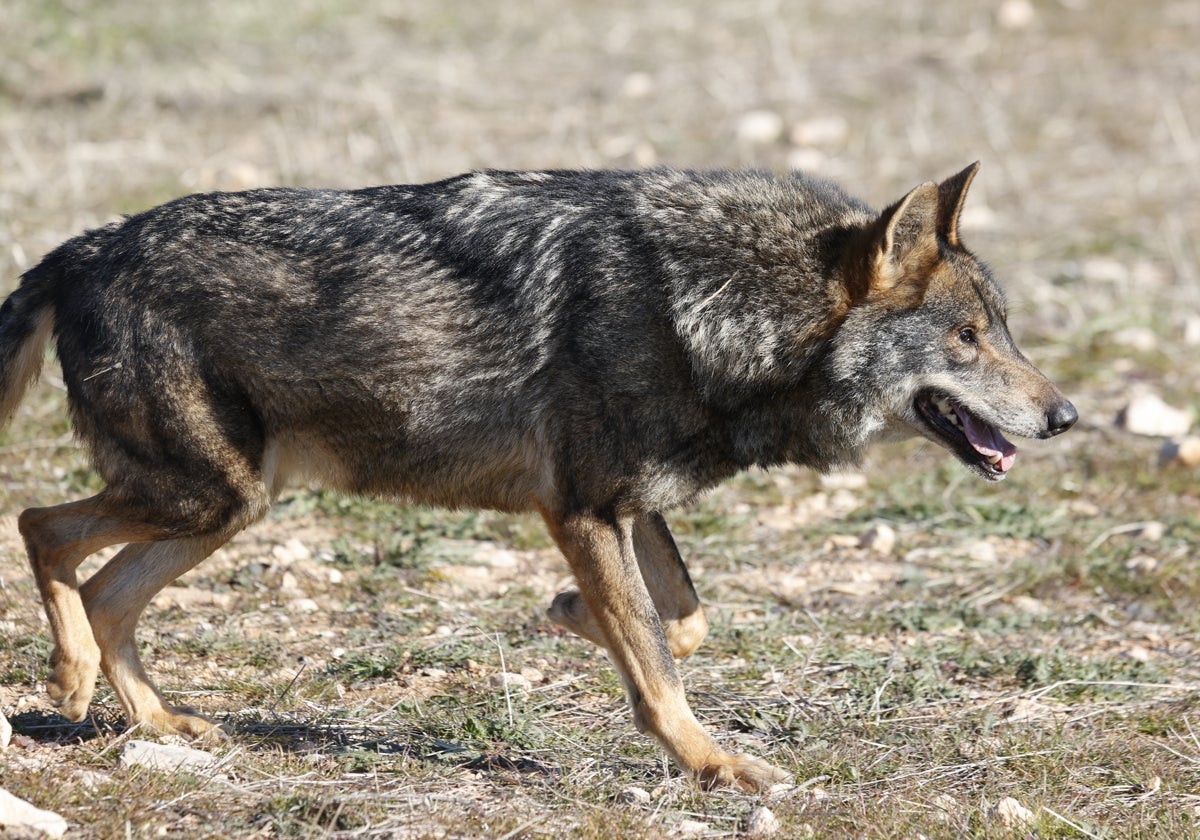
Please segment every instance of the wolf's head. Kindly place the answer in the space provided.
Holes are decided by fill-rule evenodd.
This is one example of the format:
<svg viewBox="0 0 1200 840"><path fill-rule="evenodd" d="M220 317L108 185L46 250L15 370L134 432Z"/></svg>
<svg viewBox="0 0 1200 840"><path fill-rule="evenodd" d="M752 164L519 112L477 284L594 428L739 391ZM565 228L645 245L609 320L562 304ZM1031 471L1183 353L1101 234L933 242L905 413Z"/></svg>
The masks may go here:
<svg viewBox="0 0 1200 840"><path fill-rule="evenodd" d="M1016 449L1004 435L1043 439L1068 430L1078 418L1074 406L1019 352L1007 328L1005 300L987 268L959 241L958 223L966 192L979 166L975 164L940 184L923 183L885 211L863 231L844 265L848 304L847 316L838 330L832 362L840 378L855 380L856 389L872 393L870 424L891 437L919 434L950 450L973 471L990 480L1002 480L1014 463Z"/></svg>

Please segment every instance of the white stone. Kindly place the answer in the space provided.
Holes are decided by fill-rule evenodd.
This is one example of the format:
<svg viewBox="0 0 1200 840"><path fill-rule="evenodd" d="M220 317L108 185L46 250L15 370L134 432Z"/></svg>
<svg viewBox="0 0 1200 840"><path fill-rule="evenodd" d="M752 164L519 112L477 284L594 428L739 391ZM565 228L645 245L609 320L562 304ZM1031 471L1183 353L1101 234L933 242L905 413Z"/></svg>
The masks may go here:
<svg viewBox="0 0 1200 840"><path fill-rule="evenodd" d="M284 544L274 546L272 550L272 556L281 563L286 565L291 563L310 559L312 555L310 549L298 539L288 539Z"/></svg>
<svg viewBox="0 0 1200 840"><path fill-rule="evenodd" d="M179 771L199 773L213 769L218 763L219 759L210 753L186 746L168 745L139 740L130 740L122 749L120 756L120 765L128 767L141 767L166 772L175 772Z"/></svg>
<svg viewBox="0 0 1200 840"><path fill-rule="evenodd" d="M791 142L797 146L803 147L837 145L843 143L848 135L849 125L845 118L837 115L818 117L800 122L793 127L790 137Z"/></svg>
<svg viewBox="0 0 1200 840"><path fill-rule="evenodd" d="M805 172L818 172L824 170L827 162L826 154L817 149L806 147L792 148L787 154L787 164L790 169Z"/></svg>
<svg viewBox="0 0 1200 840"><path fill-rule="evenodd" d="M68 827L65 819L56 813L41 809L1 788L0 789L0 828L33 831L38 831L50 837L63 837Z"/></svg>
<svg viewBox="0 0 1200 840"><path fill-rule="evenodd" d="M492 676L490 680L493 686L500 687L506 687L510 689L525 692L532 690L532 683L528 678L519 673L505 672L501 672Z"/></svg>
<svg viewBox="0 0 1200 840"><path fill-rule="evenodd" d="M676 824L677 831L681 834L689 835L706 833L709 829L708 823L687 819L685 819Z"/></svg>
<svg viewBox="0 0 1200 840"><path fill-rule="evenodd" d="M1183 343L1189 346L1200 346L1200 316L1193 315L1185 318L1183 324Z"/></svg>
<svg viewBox="0 0 1200 840"><path fill-rule="evenodd" d="M6 750L11 741L12 733L12 729L11 725L3 713L0 713L0 751Z"/></svg>
<svg viewBox="0 0 1200 840"><path fill-rule="evenodd" d="M963 810L957 799L946 793L936 795L931 804L934 810L933 816L935 821L942 823L949 823L960 817Z"/></svg>
<svg viewBox="0 0 1200 840"><path fill-rule="evenodd" d="M623 789L618 795L618 799L626 804L637 806L649 805L651 801L651 794L646 790L642 788L634 786L630 786Z"/></svg>
<svg viewBox="0 0 1200 840"><path fill-rule="evenodd" d="M1003 28L1013 30L1025 29L1031 25L1036 17L1036 12L1030 0L1004 0L996 12L997 23Z"/></svg>
<svg viewBox="0 0 1200 840"><path fill-rule="evenodd" d="M289 604L291 611L299 613L312 613L320 610L320 606L314 599L306 597L293 599Z"/></svg>
<svg viewBox="0 0 1200 840"><path fill-rule="evenodd" d="M1191 411L1175 408L1167 404L1156 395L1149 392L1133 396L1117 416L1117 426L1131 433L1147 436L1175 437L1185 435L1191 427L1193 419Z"/></svg>
<svg viewBox="0 0 1200 840"><path fill-rule="evenodd" d="M1124 566L1125 570L1134 574L1144 574L1152 572L1158 567L1158 560L1150 555L1139 554L1132 557L1125 561Z"/></svg>
<svg viewBox="0 0 1200 840"><path fill-rule="evenodd" d="M878 523L863 534L860 540L860 547L882 555L890 555L894 549L896 541L896 533L892 527L884 523Z"/></svg>
<svg viewBox="0 0 1200 840"><path fill-rule="evenodd" d="M1159 345L1159 336L1152 330L1145 327L1127 327L1114 331L1110 337L1112 343L1131 348L1138 351L1149 352L1155 350Z"/></svg>
<svg viewBox="0 0 1200 840"><path fill-rule="evenodd" d="M1006 797L997 802L988 812L988 818L1007 828L1019 828L1034 822L1036 818L1034 813L1013 797Z"/></svg>
<svg viewBox="0 0 1200 840"><path fill-rule="evenodd" d="M737 135L739 139L745 142L758 145L764 145L776 142L782 137L784 130L784 122L781 116L773 111L765 110L756 110L744 113L737 123Z"/></svg>
<svg viewBox="0 0 1200 840"><path fill-rule="evenodd" d="M778 833L781 827L780 823L771 810L761 806L752 810L748 816L746 836L750 838L762 838L771 837Z"/></svg>
<svg viewBox="0 0 1200 840"><path fill-rule="evenodd" d="M857 490L865 488L868 482L865 474L858 472L834 472L819 476L818 480L821 487L827 490Z"/></svg>
<svg viewBox="0 0 1200 840"><path fill-rule="evenodd" d="M632 99L642 99L654 92L655 84L652 76L644 72L634 72L627 75L622 82L621 89L622 96Z"/></svg>
<svg viewBox="0 0 1200 840"><path fill-rule="evenodd" d="M994 544L985 540L975 540L965 546L965 552L967 557L973 561L980 564L989 565L995 564L998 560L998 553Z"/></svg>
<svg viewBox="0 0 1200 840"><path fill-rule="evenodd" d="M1200 437L1190 436L1177 439L1170 439L1164 442L1160 455L1160 461L1164 464L1191 467L1200 466Z"/></svg>

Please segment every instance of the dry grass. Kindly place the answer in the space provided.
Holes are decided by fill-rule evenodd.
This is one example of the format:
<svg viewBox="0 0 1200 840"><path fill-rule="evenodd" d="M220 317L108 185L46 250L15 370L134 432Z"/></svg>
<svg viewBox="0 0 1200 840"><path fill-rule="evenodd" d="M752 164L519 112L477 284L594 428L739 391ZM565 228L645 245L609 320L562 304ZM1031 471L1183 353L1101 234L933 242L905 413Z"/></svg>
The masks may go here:
<svg viewBox="0 0 1200 840"><path fill-rule="evenodd" d="M174 696L224 719L232 733L214 777L168 776L118 766L126 733L103 685L90 722L74 727L52 713L40 688L48 645L12 522L21 507L82 495L95 481L72 442L52 369L0 441L0 704L19 734L0 766L0 786L65 815L75 837L176 836L622 837L697 836L740 836L751 808L767 803L789 837L1186 838L1200 832L1200 571L1200 503L1196 472L1158 466L1158 442L1116 432L1110 418L1135 386L1196 409L1200 362L1187 328L1200 320L1200 133L1194 3L1039 2L1028 25L1012 27L1022 3L522 3L364 2L157 4L6 1L0 16L0 286L78 229L189 191L268 184L345 185L431 179L474 167L671 165L817 167L878 204L977 158L983 161L966 222L970 244L990 259L1010 292L1013 327L1030 355L1073 396L1085 420L1067 438L1025 448L1015 475L1000 488L980 486L938 452L917 444L878 451L848 488L797 472L745 476L673 520L714 620L709 643L683 666L695 709L726 743L772 757L802 785L774 798L696 793L633 728L616 680L602 655L549 625L542 611L567 574L534 522L521 517L405 510L302 491L149 608L141 637L158 682ZM1034 811L1034 824L1018 831L987 817L1005 796ZM874 555L852 539L882 520L899 534L892 552ZM782 117L783 134L763 141L738 131L756 109ZM502 662L531 683L507 691L492 680ZM628 786L651 792L648 805L625 801Z"/></svg>

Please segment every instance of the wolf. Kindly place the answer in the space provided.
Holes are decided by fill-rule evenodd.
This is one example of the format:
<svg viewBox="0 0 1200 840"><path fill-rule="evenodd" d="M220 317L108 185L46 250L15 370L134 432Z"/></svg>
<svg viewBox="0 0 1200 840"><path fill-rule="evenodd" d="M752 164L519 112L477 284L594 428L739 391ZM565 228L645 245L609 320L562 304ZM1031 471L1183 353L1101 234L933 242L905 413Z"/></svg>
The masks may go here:
<svg viewBox="0 0 1200 840"><path fill-rule="evenodd" d="M102 670L130 722L195 737L216 726L193 709L169 704L150 681L135 644L135 625L152 596L265 513L288 481L319 481L342 491L441 506L539 512L572 572L577 586L555 596L550 619L606 649L625 686L634 722L704 787L764 788L787 775L761 758L724 751L690 710L674 659L693 653L708 630L702 607L663 515L745 468L795 464L822 470L857 462L870 442L923 435L988 481L1001 481L1014 467L1015 448L1005 435L1044 439L1069 429L1077 410L1017 349L1006 325L1006 302L988 269L960 242L959 216L978 163L939 183L924 182L880 213L816 176L748 171L480 171L431 184L344 190L269 189L188 196L79 235L45 256L0 308L0 421L7 423L54 337L74 428L106 486L91 498L21 512L19 526L53 636L48 696L69 720L83 719ZM88 555L116 543L127 545L81 585L76 569Z"/></svg>

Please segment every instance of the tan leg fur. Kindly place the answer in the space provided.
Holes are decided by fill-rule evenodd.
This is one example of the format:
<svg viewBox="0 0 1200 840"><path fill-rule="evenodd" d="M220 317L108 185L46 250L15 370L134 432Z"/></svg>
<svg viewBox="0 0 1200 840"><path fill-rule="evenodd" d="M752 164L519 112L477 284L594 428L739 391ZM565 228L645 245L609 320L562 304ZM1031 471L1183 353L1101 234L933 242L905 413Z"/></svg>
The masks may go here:
<svg viewBox="0 0 1200 840"><path fill-rule="evenodd" d="M651 733L682 767L706 787L734 785L746 790L760 790L789 777L765 761L746 755L732 755L721 749L696 719L687 702L655 601L651 596L635 547L635 522L628 520L609 521L586 512L563 516L542 509L548 527L571 568L580 587L570 600L583 604L574 614L588 623L580 625L606 648L625 685L639 731ZM641 543L661 546L661 531L656 526L651 534L643 534ZM669 575L650 576L664 592L676 591L662 583Z"/></svg>

